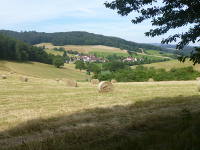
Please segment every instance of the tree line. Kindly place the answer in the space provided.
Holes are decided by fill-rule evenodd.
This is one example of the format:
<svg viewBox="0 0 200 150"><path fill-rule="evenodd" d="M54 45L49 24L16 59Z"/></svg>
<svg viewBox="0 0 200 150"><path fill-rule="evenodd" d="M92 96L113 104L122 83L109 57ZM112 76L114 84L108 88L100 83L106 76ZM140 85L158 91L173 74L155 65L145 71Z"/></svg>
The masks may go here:
<svg viewBox="0 0 200 150"><path fill-rule="evenodd" d="M64 64L64 58L61 56L57 56L49 54L48 54L45 52L43 47L36 47L15 39L13 38L8 37L4 35L0 34L0 59L6 60L25 61L34 61L49 64L53 64L57 67L59 67Z"/></svg>

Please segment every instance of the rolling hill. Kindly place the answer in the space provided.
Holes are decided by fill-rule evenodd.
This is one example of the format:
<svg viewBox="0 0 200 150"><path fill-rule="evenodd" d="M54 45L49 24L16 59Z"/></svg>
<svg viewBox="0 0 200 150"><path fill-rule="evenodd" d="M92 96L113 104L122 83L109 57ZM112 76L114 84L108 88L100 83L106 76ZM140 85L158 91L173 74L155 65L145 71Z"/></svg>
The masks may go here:
<svg viewBox="0 0 200 150"><path fill-rule="evenodd" d="M109 46L99 45L72 45L56 46L52 45L54 44L48 43L39 43L41 44L37 44L34 46L41 47L45 47L45 51L50 54L59 55L63 55L63 52L53 50L56 48L61 48L61 47L68 51L69 50L78 51L76 52L87 54L95 54L99 56L99 57L111 55L115 54L119 56L121 56L128 57L129 55L127 51L128 50L122 50L122 49ZM149 51L145 51L145 53L137 52L133 55L132 53L132 56L137 57L141 57L143 56L154 59L173 59L174 54L164 52L160 53L159 52L161 51L153 50L147 50Z"/></svg>
<svg viewBox="0 0 200 150"><path fill-rule="evenodd" d="M96 34L85 32L76 31L72 32L66 32L48 33L31 31L29 32L18 32L6 30L0 30L0 33L17 39L33 45L35 44L46 43L52 43L52 44L57 46L70 45L99 45L110 46L122 49L124 49L132 51L141 51L140 48L144 49L159 50L163 50L159 47L148 44L141 44L129 41L127 41L123 39L115 37L107 36Z"/></svg>
<svg viewBox="0 0 200 150"><path fill-rule="evenodd" d="M63 82L57 82L51 79L35 78L28 76L31 80L27 82L20 81L17 74L10 74L7 79L0 79L0 150L67 150L105 150L122 150L145 150L149 149L163 150L163 146L174 150L181 150L187 147L196 147L195 150L199 149L199 133L200 95L197 90L196 81L166 82L118 83L114 84L115 88L112 93L99 93L96 85L86 82L78 83L79 87L69 87ZM25 65L21 64L3 62L7 64L1 64L1 68L15 68L21 72L18 65ZM32 72L29 69L22 72ZM32 70L39 71L33 66ZM0 70L0 74L7 72ZM192 141L196 141L194 145ZM43 71L48 71L49 68Z"/></svg>
<svg viewBox="0 0 200 150"><path fill-rule="evenodd" d="M34 45L40 47L45 46L45 48L50 49L58 48L62 47L66 50L72 50L77 51L81 53L99 52L107 52L111 53L115 54L113 53L118 53L127 54L127 51L126 50L122 50L118 48L108 46L98 45L72 45L56 46L52 45L54 44L48 43L42 43Z"/></svg>
<svg viewBox="0 0 200 150"><path fill-rule="evenodd" d="M48 79L52 79L61 78L79 80L83 80L83 81L87 79L87 74L86 76L85 72L80 72L80 71L75 69L74 66L74 64L65 64L65 66L64 67L59 69L54 67L54 66L46 64L35 62L23 63L7 61L0 61L0 71L5 71L14 72L20 75L30 76L32 77Z"/></svg>

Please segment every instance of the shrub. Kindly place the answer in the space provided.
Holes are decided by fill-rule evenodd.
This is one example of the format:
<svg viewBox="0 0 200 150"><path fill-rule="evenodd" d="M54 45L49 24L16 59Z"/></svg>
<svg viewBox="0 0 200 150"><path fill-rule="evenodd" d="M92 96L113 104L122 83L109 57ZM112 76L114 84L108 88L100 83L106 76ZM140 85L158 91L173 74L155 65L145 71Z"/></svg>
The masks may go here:
<svg viewBox="0 0 200 150"><path fill-rule="evenodd" d="M59 67L64 66L64 59L61 57L55 57L53 60L53 65L58 68L61 68Z"/></svg>

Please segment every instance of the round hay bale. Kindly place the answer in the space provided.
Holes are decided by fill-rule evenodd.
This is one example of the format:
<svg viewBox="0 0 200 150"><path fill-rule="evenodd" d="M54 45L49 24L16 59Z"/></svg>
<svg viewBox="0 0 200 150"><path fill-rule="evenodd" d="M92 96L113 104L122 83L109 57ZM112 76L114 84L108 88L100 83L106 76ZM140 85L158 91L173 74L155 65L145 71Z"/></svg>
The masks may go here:
<svg viewBox="0 0 200 150"><path fill-rule="evenodd" d="M112 78L111 83L117 83L117 81L113 79Z"/></svg>
<svg viewBox="0 0 200 150"><path fill-rule="evenodd" d="M1 75L1 79L7 79L7 76L5 75Z"/></svg>
<svg viewBox="0 0 200 150"><path fill-rule="evenodd" d="M28 82L28 78L26 77L20 77L20 80L23 82Z"/></svg>
<svg viewBox="0 0 200 150"><path fill-rule="evenodd" d="M10 74L14 74L16 73L12 71L11 73L10 71Z"/></svg>
<svg viewBox="0 0 200 150"><path fill-rule="evenodd" d="M67 80L66 84L67 82L67 86L74 87L78 87L78 85L76 81L74 80Z"/></svg>
<svg viewBox="0 0 200 150"><path fill-rule="evenodd" d="M98 88L98 89L100 93L111 92L114 90L114 87L112 83L107 81L102 81L104 82L100 82Z"/></svg>
<svg viewBox="0 0 200 150"><path fill-rule="evenodd" d="M56 80L59 84L60 80L60 79L56 79Z"/></svg>
<svg viewBox="0 0 200 150"><path fill-rule="evenodd" d="M93 85L99 84L99 80L97 79L92 79L91 82Z"/></svg>
<svg viewBox="0 0 200 150"><path fill-rule="evenodd" d="M198 81L200 81L200 77L199 77L195 79Z"/></svg>
<svg viewBox="0 0 200 150"><path fill-rule="evenodd" d="M154 82L154 79L153 78L149 78L148 82Z"/></svg>

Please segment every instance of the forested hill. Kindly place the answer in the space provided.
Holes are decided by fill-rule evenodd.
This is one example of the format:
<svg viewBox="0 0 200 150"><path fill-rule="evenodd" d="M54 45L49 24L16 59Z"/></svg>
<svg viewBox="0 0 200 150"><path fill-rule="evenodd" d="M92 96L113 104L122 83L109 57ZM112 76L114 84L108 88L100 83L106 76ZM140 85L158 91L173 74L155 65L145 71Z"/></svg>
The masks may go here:
<svg viewBox="0 0 200 150"><path fill-rule="evenodd" d="M32 46L28 44L10 37L0 34L0 61L1 59L6 60L25 61L33 61L45 63L49 64L53 64L54 59L60 58L60 56L57 56L51 55L45 52L43 48L39 47Z"/></svg>
<svg viewBox="0 0 200 150"><path fill-rule="evenodd" d="M147 49L160 50L162 49L158 46L154 46L149 44L141 44L125 40L120 38L107 36L100 35L86 32L81 32L77 31L71 32L66 32L48 33L31 31L29 32L18 32L6 30L0 30L0 33L17 39L33 45L35 44L44 43L51 43L57 46L70 45L102 45L115 47L128 50L131 51L140 51L139 48Z"/></svg>

